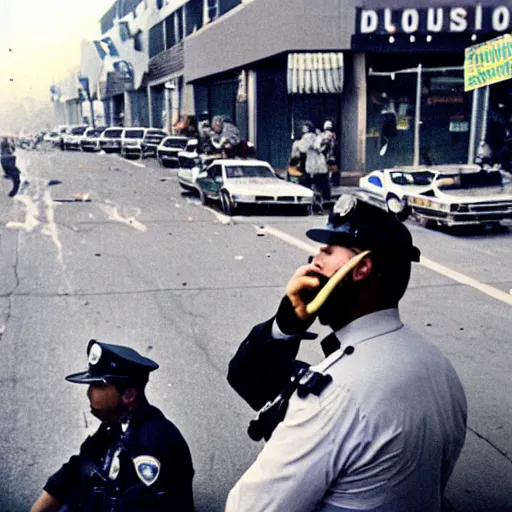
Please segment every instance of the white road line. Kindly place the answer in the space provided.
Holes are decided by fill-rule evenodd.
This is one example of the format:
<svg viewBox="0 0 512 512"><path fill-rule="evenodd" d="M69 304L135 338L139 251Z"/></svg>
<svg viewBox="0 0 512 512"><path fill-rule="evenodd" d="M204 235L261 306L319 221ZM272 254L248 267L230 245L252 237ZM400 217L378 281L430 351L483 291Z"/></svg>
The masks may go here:
<svg viewBox="0 0 512 512"><path fill-rule="evenodd" d="M481 282L442 265L422 256L420 260L421 265L457 282L471 287L491 297L512 306L512 296L503 291ZM265 232L278 238L287 243L307 252L311 255L316 254L321 244L315 245L303 241L289 234L275 228L265 226L264 230ZM255 226L257 230L261 232L261 228Z"/></svg>
<svg viewBox="0 0 512 512"><path fill-rule="evenodd" d="M141 168L146 168L146 166L137 162L133 161L129 159L123 158L121 156L117 155L115 156L120 160L124 162L126 162Z"/></svg>
<svg viewBox="0 0 512 512"><path fill-rule="evenodd" d="M458 282L465 285L470 286L496 299L506 303L512 306L512 296L503 291L469 277L424 257L421 257L420 263L425 267L430 269Z"/></svg>

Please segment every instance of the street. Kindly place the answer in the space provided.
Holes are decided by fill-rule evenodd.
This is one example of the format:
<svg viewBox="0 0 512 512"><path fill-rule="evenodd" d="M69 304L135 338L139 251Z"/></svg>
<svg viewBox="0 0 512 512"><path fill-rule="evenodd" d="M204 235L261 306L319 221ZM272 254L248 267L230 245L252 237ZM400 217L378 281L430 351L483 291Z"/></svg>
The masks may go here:
<svg viewBox="0 0 512 512"><path fill-rule="evenodd" d="M11 182L1 179L0 220L0 391L4 397L0 421L0 452L2 456L2 477L0 481L0 511L27 511L49 476L78 449L85 437L99 425L89 412L85 386L73 385L64 380L65 375L86 369L86 346L90 338L117 344L127 344L156 361L161 367L151 375L147 397L179 427L190 447L196 472L194 486L197 512L221 511L229 490L262 448L250 440L245 431L254 413L228 385L226 375L229 359L253 325L273 315L294 268L304 263L315 245L303 235L308 227L325 223L325 216L241 216L230 219L180 189L174 170L161 168L156 160L126 161L115 155L18 150L18 164L28 183L12 201L7 195ZM424 259L414 267L411 284L401 304L402 321L434 341L450 359L458 371L467 394L469 411L466 445L445 494L455 510L465 512L512 511L512 382L510 378L512 318L512 228L505 232L473 232L458 234L426 229L406 221ZM320 349L311 341L302 343L303 357L314 363L321 359ZM315 323L316 332L325 334L327 329Z"/></svg>

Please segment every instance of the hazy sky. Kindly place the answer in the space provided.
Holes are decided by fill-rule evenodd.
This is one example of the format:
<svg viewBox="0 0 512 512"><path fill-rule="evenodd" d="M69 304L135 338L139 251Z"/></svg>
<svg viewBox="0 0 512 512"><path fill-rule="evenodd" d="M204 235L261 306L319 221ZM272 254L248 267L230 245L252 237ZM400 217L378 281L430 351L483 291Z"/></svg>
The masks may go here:
<svg viewBox="0 0 512 512"><path fill-rule="evenodd" d="M66 71L80 65L80 43L82 38L93 39L99 35L99 20L115 0L0 0L0 107L18 99L29 96L41 99L50 98L49 87L53 81L66 76Z"/></svg>

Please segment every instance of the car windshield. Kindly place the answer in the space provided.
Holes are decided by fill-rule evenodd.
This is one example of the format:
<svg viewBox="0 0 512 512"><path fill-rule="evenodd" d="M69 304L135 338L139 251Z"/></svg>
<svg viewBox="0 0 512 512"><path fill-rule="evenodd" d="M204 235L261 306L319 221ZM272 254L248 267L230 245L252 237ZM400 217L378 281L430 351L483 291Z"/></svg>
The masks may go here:
<svg viewBox="0 0 512 512"><path fill-rule="evenodd" d="M174 148L184 149L186 147L187 141L186 139L166 139L163 144L165 147Z"/></svg>
<svg viewBox="0 0 512 512"><path fill-rule="evenodd" d="M142 139L144 135L144 131L142 130L126 130L125 133L125 138L137 138Z"/></svg>
<svg viewBox="0 0 512 512"><path fill-rule="evenodd" d="M103 135L106 137L110 137L114 138L116 137L120 137L122 133L122 129L119 129L115 130L106 130Z"/></svg>
<svg viewBox="0 0 512 512"><path fill-rule="evenodd" d="M428 171L422 172L411 172L398 171L390 173L391 180L394 184L407 186L408 185L422 186L423 185L427 186L431 183L434 177L434 173Z"/></svg>
<svg viewBox="0 0 512 512"><path fill-rule="evenodd" d="M227 178L275 178L275 175L269 167L260 165L247 166L225 165L226 173Z"/></svg>
<svg viewBox="0 0 512 512"><path fill-rule="evenodd" d="M72 135L80 135L84 134L84 133L87 128L88 127L76 127L72 129L71 132Z"/></svg>
<svg viewBox="0 0 512 512"><path fill-rule="evenodd" d="M447 174L437 174L435 181L435 185L441 190L448 190L471 189L481 187L503 186L503 179L500 171L496 170L490 171L482 170L478 172Z"/></svg>

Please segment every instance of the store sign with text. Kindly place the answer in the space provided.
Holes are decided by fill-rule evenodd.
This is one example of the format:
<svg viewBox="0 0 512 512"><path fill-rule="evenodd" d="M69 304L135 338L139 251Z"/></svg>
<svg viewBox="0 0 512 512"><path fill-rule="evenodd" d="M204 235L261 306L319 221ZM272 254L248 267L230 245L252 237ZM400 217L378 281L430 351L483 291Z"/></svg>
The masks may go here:
<svg viewBox="0 0 512 512"><path fill-rule="evenodd" d="M371 9L357 8L356 31L357 36L372 35L413 34L458 33L476 33L507 32L512 30L512 9L506 6L485 7L481 5L474 6L461 6L418 8L392 9Z"/></svg>
<svg viewBox="0 0 512 512"><path fill-rule="evenodd" d="M512 35L506 34L490 41L469 47L465 49L464 72L464 81L465 91L468 91L512 78Z"/></svg>

